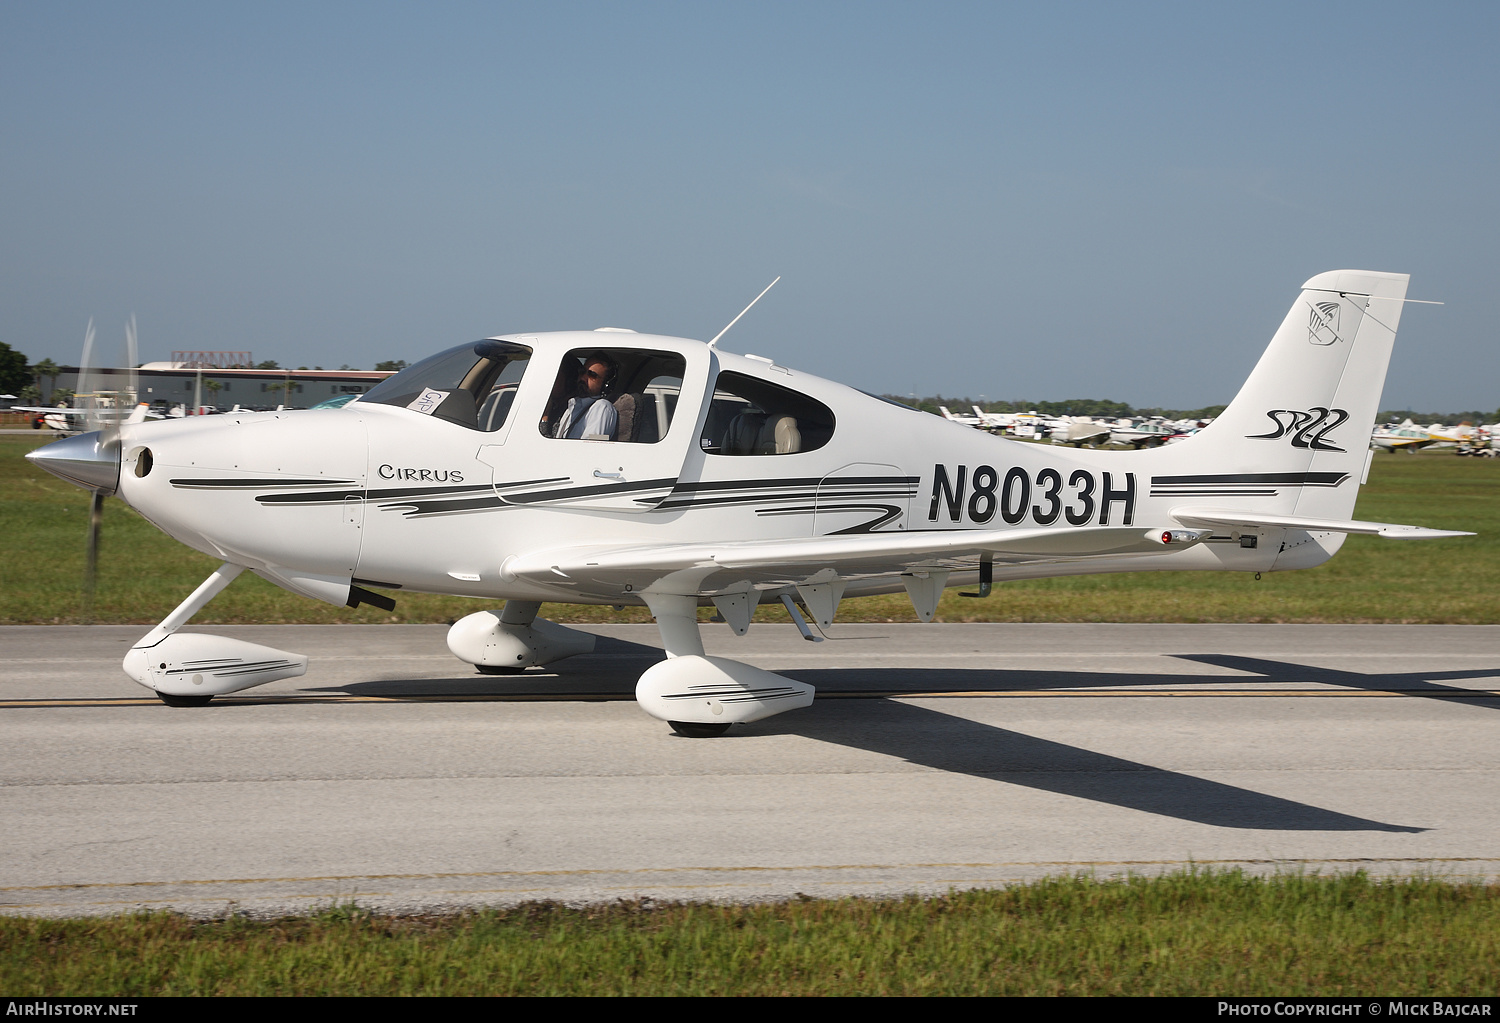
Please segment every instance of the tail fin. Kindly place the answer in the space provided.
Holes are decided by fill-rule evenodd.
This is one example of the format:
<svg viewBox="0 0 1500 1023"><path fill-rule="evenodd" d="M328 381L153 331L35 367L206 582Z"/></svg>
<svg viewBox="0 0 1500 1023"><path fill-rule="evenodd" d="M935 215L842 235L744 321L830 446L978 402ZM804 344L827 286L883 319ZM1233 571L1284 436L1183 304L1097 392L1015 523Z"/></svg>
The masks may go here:
<svg viewBox="0 0 1500 1023"><path fill-rule="evenodd" d="M1409 275L1347 270L1322 273L1303 284L1301 293L1241 390L1222 415L1192 439L1170 447L1185 461L1181 468L1197 474L1171 477L1183 481L1178 496L1216 499L1232 496L1248 510L1333 519L1350 519L1368 455L1369 443L1409 279Z"/></svg>

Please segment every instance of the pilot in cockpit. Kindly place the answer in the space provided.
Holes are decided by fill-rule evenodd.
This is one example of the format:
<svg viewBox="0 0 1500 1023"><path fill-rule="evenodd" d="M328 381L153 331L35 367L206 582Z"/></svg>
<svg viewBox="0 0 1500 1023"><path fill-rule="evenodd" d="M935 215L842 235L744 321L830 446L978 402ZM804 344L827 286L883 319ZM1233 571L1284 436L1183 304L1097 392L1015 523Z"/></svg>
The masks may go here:
<svg viewBox="0 0 1500 1023"><path fill-rule="evenodd" d="M615 440L618 424L618 414L613 404L602 395L618 373L619 366L611 356L603 352L594 352L586 356L577 372L577 380L575 392L558 415L551 436L561 439ZM563 384L572 359L565 359L557 384Z"/></svg>

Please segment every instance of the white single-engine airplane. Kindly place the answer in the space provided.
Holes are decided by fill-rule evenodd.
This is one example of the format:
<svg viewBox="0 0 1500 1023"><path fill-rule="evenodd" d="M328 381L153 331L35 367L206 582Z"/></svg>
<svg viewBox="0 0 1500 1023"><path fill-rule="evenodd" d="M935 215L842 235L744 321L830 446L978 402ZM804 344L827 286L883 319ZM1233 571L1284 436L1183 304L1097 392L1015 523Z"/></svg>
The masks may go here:
<svg viewBox="0 0 1500 1023"><path fill-rule="evenodd" d="M541 601L647 606L657 621L668 657L641 675L635 692L642 708L686 735L705 736L811 703L813 687L730 659L705 656L696 611L710 603L743 636L759 602L780 600L811 639L796 602L826 628L843 597L906 590L920 618L930 622L945 586L1024 578L1146 570L1274 571L1316 566L1334 555L1349 532L1415 539L1469 534L1350 519L1409 278L1396 274L1335 270L1309 280L1247 382L1225 414L1188 441L1152 450L1113 452L1043 447L999 439L754 356L728 354L707 343L617 329L503 336L445 350L395 375L343 409L224 415L180 422L130 424L57 442L30 453L35 464L82 486L117 495L168 534L224 564L124 658L126 673L171 705L191 705L305 671L308 658L237 640L175 631L246 568L293 592L338 605L393 604L369 588L447 593L507 602L457 621L447 636L451 652L488 673L514 672L592 650L594 637L536 618Z"/></svg>
<svg viewBox="0 0 1500 1023"><path fill-rule="evenodd" d="M117 418L123 423L134 424L164 417L151 412L148 403L141 402L134 405L128 414L108 406L101 408L74 408L66 406L10 406L11 411L40 415L43 419L43 425L52 430L64 433L76 432L90 419L102 418L106 419Z"/></svg>

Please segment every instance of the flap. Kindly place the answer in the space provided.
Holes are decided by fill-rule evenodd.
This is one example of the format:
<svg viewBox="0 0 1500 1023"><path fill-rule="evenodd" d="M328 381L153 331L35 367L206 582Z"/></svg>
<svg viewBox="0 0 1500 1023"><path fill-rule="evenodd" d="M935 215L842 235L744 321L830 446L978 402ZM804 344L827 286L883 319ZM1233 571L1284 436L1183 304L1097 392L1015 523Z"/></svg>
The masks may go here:
<svg viewBox="0 0 1500 1023"><path fill-rule="evenodd" d="M1199 543L1209 531L1123 527L1042 528L1001 530L958 530L869 534L715 543L557 548L509 558L501 568L501 576L508 580L526 577L576 578L623 570L663 573L700 569L751 570L803 565L829 565L841 562L879 560L896 572L906 563L934 557L958 557L984 554L1013 555L1020 559L1059 559L1160 552L1164 546L1185 547Z"/></svg>

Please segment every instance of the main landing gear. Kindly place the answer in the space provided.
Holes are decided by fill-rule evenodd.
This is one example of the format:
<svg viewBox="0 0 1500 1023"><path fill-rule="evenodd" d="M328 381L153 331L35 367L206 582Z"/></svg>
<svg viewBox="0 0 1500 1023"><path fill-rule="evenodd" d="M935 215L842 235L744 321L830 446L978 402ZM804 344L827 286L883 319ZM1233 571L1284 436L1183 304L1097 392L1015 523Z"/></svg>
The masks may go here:
<svg viewBox="0 0 1500 1023"><path fill-rule="evenodd" d="M492 675L520 674L529 666L549 663L563 658L593 652L595 636L536 618L541 602L508 600L501 611L481 611L462 618L449 629L446 642L454 655L474 665L481 674Z"/></svg>
<svg viewBox="0 0 1500 1023"><path fill-rule="evenodd" d="M645 592L643 596L656 619L668 659L652 666L640 677L636 689L637 701L648 714L668 723L677 734L695 739L723 735L731 724L752 722L812 704L814 687L731 659L706 656L697 621L697 596ZM748 613L742 623L748 628Z"/></svg>
<svg viewBox="0 0 1500 1023"><path fill-rule="evenodd" d="M747 723L812 704L814 687L734 660L706 656L699 632L696 595L647 593L643 595L658 624L668 658L652 666L638 679L636 700L647 713L669 724L678 735L694 738L722 736L733 723ZM593 651L596 637L537 618L540 602L509 600L501 611L483 611L463 618L450 628L447 639L450 650L485 675L516 674L531 665L538 665ZM748 594L715 599L740 634L745 631L755 606Z"/></svg>

